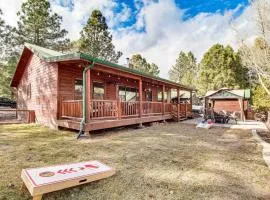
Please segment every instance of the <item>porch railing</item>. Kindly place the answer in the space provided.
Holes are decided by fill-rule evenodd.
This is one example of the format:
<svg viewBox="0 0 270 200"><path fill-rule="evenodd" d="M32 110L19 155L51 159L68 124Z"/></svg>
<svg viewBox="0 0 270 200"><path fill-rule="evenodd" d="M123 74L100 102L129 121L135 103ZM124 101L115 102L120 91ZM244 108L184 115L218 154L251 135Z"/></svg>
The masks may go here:
<svg viewBox="0 0 270 200"><path fill-rule="evenodd" d="M140 105L139 101L130 102L111 100L92 100L90 104L90 119L116 119L132 117L138 117L140 112ZM165 114L177 114L177 104L167 103L158 102L142 101L142 115L144 116L155 115L159 115L163 114L163 108ZM60 118L75 118L79 119L82 118L82 100L62 100L60 103ZM191 104L179 104L179 110L181 115L185 115L187 112L191 112Z"/></svg>
<svg viewBox="0 0 270 200"><path fill-rule="evenodd" d="M116 118L118 115L119 110L118 109L117 101L115 100L93 100L91 101L90 112L90 118L94 119L109 118Z"/></svg>
<svg viewBox="0 0 270 200"><path fill-rule="evenodd" d="M82 118L82 100L62 100L60 107L60 117L67 118Z"/></svg>
<svg viewBox="0 0 270 200"><path fill-rule="evenodd" d="M143 115L148 115L152 114L153 115L158 114L162 114L162 106L163 106L162 102L158 102L144 101L143 103L142 101Z"/></svg>
<svg viewBox="0 0 270 200"><path fill-rule="evenodd" d="M137 101L133 102L120 102L121 106L121 110L119 110L119 113L121 113L121 117L132 117L139 116L139 102Z"/></svg>

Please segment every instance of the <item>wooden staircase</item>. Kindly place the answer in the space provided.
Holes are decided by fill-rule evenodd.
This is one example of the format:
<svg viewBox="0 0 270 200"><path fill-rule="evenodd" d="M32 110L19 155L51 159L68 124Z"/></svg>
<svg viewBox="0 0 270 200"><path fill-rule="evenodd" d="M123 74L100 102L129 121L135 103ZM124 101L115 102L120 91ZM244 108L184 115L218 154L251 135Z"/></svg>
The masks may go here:
<svg viewBox="0 0 270 200"><path fill-rule="evenodd" d="M179 121L182 121L187 119L186 114L185 112L180 112L179 115ZM175 111L171 113L172 116L174 121L178 121L177 112Z"/></svg>

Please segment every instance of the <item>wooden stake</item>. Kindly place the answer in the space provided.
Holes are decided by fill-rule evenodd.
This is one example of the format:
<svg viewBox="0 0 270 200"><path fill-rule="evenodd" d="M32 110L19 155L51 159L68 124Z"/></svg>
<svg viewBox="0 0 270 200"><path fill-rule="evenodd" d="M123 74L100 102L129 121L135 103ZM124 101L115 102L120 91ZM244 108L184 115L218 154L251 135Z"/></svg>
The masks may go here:
<svg viewBox="0 0 270 200"><path fill-rule="evenodd" d="M42 199L42 195L36 195L38 196L33 196L33 200L41 200Z"/></svg>

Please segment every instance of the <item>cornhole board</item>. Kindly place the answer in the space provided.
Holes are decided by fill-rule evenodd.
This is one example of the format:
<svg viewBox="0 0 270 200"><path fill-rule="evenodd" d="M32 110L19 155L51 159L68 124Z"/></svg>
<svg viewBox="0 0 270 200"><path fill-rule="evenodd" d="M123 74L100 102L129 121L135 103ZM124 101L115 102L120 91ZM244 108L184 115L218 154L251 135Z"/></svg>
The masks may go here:
<svg viewBox="0 0 270 200"><path fill-rule="evenodd" d="M76 163L53 166L38 168L23 169L21 175L22 180L32 196L33 196L33 200L41 200L43 194L63 189L76 186L98 180L109 177L115 174L115 170L109 166L105 165L98 161L89 161L87 162Z"/></svg>

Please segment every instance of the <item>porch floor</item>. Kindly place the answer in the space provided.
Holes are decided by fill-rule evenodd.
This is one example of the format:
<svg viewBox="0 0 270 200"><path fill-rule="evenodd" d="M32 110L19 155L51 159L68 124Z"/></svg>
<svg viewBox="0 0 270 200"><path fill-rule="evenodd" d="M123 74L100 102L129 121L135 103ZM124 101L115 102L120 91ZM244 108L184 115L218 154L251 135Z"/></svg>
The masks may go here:
<svg viewBox="0 0 270 200"><path fill-rule="evenodd" d="M91 120L90 122L86 123L85 128L84 126L84 131L90 131L104 129L118 127L129 125L144 123L151 122L166 120L173 119L173 116L170 114L166 114L164 115L148 116L144 116L141 118L138 117L134 118L114 119ZM80 120L74 119L62 119L57 121L59 127L69 128L70 129L79 130L80 128Z"/></svg>

